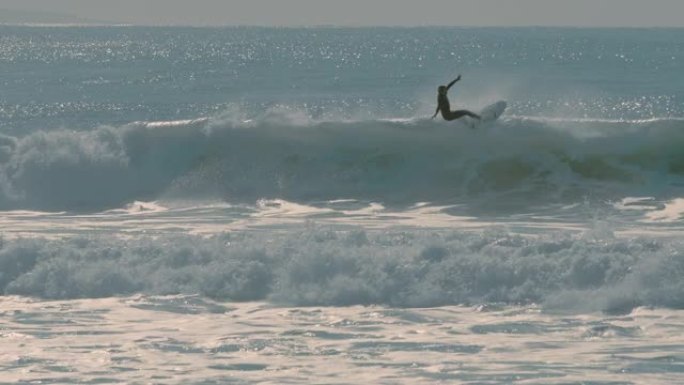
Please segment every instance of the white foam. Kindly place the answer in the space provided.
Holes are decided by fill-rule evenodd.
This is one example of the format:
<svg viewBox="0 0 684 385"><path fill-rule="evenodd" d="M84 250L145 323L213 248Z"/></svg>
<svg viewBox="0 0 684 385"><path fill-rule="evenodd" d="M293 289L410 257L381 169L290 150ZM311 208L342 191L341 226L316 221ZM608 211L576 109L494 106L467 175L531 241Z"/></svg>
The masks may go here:
<svg viewBox="0 0 684 385"><path fill-rule="evenodd" d="M252 229L204 236L189 235L182 229L164 233L150 230L155 226L177 227L180 223L162 217L152 218L134 236L119 238L111 228L99 235L87 227L82 236L61 237L9 238L0 243L0 290L6 293L51 298L109 297L134 293L190 293L228 300L268 300L276 303L336 306L356 304L377 304L424 307L476 303L539 303L548 308L566 311L595 311L624 312L641 305L681 308L684 288L678 274L684 263L681 241L676 239L620 236L606 223L582 234L571 235L549 232L530 237L488 223L484 231L403 227L374 229L370 226L319 226L310 221L291 222L289 226L279 226L277 231ZM137 223L128 220L123 228L119 222L111 225L121 233L138 228ZM384 222L394 222L390 214Z"/></svg>
<svg viewBox="0 0 684 385"><path fill-rule="evenodd" d="M650 221L659 222L679 222L684 221L684 198L679 198L665 203L663 208L659 210L650 211L645 214L646 219Z"/></svg>

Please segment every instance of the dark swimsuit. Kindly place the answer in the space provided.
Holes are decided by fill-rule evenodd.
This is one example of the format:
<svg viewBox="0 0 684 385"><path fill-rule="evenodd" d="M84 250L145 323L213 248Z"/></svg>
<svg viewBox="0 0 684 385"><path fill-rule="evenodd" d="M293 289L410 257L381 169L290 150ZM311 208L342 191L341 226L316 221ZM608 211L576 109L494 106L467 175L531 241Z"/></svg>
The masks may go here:
<svg viewBox="0 0 684 385"><path fill-rule="evenodd" d="M460 118L464 116L469 116L475 118L479 118L478 116L466 110L462 110L452 111L450 109L450 103L447 96L439 94L438 97L438 106L440 110L442 116L444 120L449 121L455 120Z"/></svg>

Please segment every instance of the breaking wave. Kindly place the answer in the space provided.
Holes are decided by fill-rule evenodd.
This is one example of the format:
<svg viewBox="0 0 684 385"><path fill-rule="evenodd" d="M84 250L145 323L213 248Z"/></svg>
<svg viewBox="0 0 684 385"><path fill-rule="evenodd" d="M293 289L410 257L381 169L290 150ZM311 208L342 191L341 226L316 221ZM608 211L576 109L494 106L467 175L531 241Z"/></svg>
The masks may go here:
<svg viewBox="0 0 684 385"><path fill-rule="evenodd" d="M660 119L640 121L574 120L551 120L511 117L474 131L465 125L426 120L386 120L315 122L297 116L272 114L255 121L218 118L171 122L138 122L119 127L104 126L88 131L63 130L34 132L22 137L0 136L0 209L24 209L84 211L114 208L136 200L214 198L235 202L252 202L264 198L280 198L295 202L336 199L359 199L399 205L418 202L467 201L496 198L516 200L523 203L575 201L592 197L609 199L633 194L668 195L682 186L684 171L684 120Z"/></svg>
<svg viewBox="0 0 684 385"><path fill-rule="evenodd" d="M478 234L453 231L372 231L309 226L288 232L242 232L203 237L190 235L167 237L124 239L109 237L75 237L57 240L21 239L0 241L0 293L59 299L105 297L137 293L162 294L192 293L222 300L242 301L265 300L288 305L327 305L331 306L380 304L398 307L426 307L446 305L513 304L538 303L551 310L627 312L638 306L658 306L684 309L684 285L681 276L684 266L683 244L678 240L620 239L612 237L609 231L591 231L578 237L550 233L540 237L522 237L494 227Z"/></svg>

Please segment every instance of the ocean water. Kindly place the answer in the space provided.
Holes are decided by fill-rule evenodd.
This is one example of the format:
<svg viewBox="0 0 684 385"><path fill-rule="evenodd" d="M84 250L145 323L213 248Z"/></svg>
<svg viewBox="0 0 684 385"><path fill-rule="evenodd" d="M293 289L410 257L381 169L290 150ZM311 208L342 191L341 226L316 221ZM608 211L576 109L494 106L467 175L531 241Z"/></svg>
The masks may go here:
<svg viewBox="0 0 684 385"><path fill-rule="evenodd" d="M684 29L434 28L185 28L0 26L0 384L104 384L314 384L678 384L684 371ZM502 99L509 105L501 119L472 128L472 121L429 120L436 106L436 88L460 75L464 78L450 90L451 107L478 110Z"/></svg>

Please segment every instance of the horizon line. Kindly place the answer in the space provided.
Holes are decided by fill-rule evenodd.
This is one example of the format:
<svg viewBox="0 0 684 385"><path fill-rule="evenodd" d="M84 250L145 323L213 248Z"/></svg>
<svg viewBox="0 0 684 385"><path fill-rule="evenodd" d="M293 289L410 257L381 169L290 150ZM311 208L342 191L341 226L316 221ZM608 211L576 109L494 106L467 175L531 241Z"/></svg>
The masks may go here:
<svg viewBox="0 0 684 385"><path fill-rule="evenodd" d="M438 24L417 24L413 25L397 24L286 24L248 24L234 23L218 24L214 23L206 24L160 23L131 23L103 22L95 21L93 22L0 22L0 26L22 27L69 28L107 27L118 28L134 27L157 28L195 28L199 29L244 28L285 29L354 29L377 28L400 29L422 29L437 28L470 29L531 29L535 28L544 29L631 29L635 30L644 29L684 29L684 26L670 26L666 25L640 26L617 25L613 26L593 25L555 25L537 24L523 25L513 24L509 25L473 24L458 25Z"/></svg>

